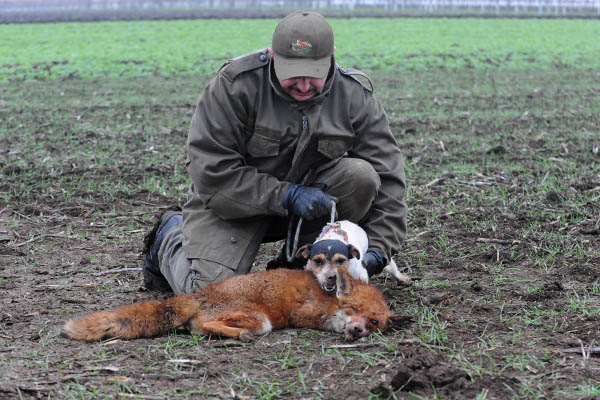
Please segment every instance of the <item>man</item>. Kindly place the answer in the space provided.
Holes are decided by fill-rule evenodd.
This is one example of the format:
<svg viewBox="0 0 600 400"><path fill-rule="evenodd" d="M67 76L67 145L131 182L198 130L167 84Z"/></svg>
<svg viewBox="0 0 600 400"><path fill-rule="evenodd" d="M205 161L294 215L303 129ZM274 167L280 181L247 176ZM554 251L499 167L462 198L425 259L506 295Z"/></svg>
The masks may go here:
<svg viewBox="0 0 600 400"><path fill-rule="evenodd" d="M297 11L284 18L275 29L271 47L230 60L206 87L195 110L188 136L188 169L192 182L183 213L168 212L163 215L156 233L148 237L145 275L147 286L160 289L170 288L177 294L194 292L212 282L249 272L261 243L283 239L286 235L288 218L294 214L307 220L302 226L301 243L312 242L329 219L332 201L336 201L339 218L359 223L368 234L370 246L362 260L370 275L379 273L399 249L406 232L405 177L402 157L390 130L385 112L370 88L363 85L354 75L364 75L358 71L347 70L335 64L333 32L326 19L316 12ZM281 255L270 266L286 266L285 256Z"/></svg>

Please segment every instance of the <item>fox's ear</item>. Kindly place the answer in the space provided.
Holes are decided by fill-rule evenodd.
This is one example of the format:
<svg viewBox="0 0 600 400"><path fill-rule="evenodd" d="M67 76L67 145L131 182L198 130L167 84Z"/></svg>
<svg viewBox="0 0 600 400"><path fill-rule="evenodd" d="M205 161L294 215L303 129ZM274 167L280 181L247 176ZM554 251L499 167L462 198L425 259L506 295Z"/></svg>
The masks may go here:
<svg viewBox="0 0 600 400"><path fill-rule="evenodd" d="M398 329L402 329L407 327L407 325L411 323L414 320L412 316L396 314L391 314L389 318L387 323L386 330L390 328Z"/></svg>
<svg viewBox="0 0 600 400"><path fill-rule="evenodd" d="M355 258L358 260L360 260L360 253L358 249L354 246L350 244L348 244L349 254L353 257L351 258Z"/></svg>
<svg viewBox="0 0 600 400"><path fill-rule="evenodd" d="M352 279L349 274L349 273L345 267L337 268L336 275L336 283L337 287L336 296L338 298L348 296L350 295L354 288Z"/></svg>
<svg viewBox="0 0 600 400"><path fill-rule="evenodd" d="M310 255L310 251L312 247L312 244L306 244L298 249L295 255L296 258L302 258L306 260L308 260L308 259Z"/></svg>

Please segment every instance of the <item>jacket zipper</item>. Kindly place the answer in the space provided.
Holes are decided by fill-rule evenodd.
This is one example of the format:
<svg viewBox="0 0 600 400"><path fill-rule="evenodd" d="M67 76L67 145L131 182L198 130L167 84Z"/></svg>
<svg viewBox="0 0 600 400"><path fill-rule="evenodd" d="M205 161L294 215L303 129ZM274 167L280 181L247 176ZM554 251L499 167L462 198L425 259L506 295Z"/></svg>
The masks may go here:
<svg viewBox="0 0 600 400"><path fill-rule="evenodd" d="M308 116L307 116L303 114L302 117L302 125L303 131L307 130L308 129L308 125L309 121L308 120Z"/></svg>

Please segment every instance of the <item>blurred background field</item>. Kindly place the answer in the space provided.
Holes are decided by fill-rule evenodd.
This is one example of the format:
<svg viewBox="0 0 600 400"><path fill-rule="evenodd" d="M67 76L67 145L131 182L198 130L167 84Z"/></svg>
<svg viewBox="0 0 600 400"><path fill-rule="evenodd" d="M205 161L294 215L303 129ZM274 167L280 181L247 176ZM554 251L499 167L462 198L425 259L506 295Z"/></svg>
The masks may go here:
<svg viewBox="0 0 600 400"><path fill-rule="evenodd" d="M170 19L229 18L280 18L295 9L316 9L328 17L422 17L426 16L449 17L480 17L491 18L506 17L529 18L600 18L600 0L594 0L0 0L0 23L80 21Z"/></svg>
<svg viewBox="0 0 600 400"><path fill-rule="evenodd" d="M162 76L210 74L229 58L268 46L277 20L273 19L241 20L148 21L9 25L0 25L0 81L65 78L129 77L158 75ZM342 65L361 69L365 72L419 70L442 68L459 68L544 69L557 68L594 69L600 67L600 39L600 23L594 20L442 19L331 19L336 35L337 61Z"/></svg>

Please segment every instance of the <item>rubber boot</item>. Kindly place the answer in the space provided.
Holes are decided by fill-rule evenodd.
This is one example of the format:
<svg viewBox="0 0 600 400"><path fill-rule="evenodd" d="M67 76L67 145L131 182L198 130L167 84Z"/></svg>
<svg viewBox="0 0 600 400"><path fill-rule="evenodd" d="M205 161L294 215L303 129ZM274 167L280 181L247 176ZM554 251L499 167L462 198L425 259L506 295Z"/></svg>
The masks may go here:
<svg viewBox="0 0 600 400"><path fill-rule="evenodd" d="M159 250L166 235L170 230L182 224L182 213L179 211L166 211L161 216L155 227L144 239L145 244L145 248L144 252L146 256L144 271L144 284L147 290L171 291L172 289L160 271L158 255Z"/></svg>

